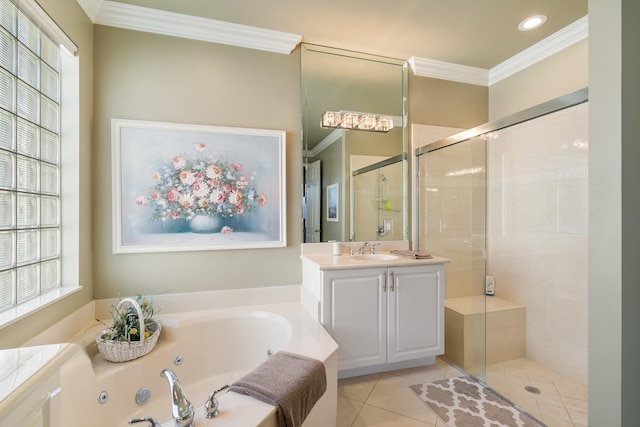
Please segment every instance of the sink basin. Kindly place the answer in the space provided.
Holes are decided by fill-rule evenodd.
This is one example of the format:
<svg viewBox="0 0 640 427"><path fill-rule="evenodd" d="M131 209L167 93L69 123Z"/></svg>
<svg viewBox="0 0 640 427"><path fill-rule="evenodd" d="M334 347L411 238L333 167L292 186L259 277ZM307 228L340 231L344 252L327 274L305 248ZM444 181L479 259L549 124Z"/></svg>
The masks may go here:
<svg viewBox="0 0 640 427"><path fill-rule="evenodd" d="M384 261L397 259L398 257L394 255L388 254L364 254L360 255L353 255L351 258L355 260L364 261Z"/></svg>

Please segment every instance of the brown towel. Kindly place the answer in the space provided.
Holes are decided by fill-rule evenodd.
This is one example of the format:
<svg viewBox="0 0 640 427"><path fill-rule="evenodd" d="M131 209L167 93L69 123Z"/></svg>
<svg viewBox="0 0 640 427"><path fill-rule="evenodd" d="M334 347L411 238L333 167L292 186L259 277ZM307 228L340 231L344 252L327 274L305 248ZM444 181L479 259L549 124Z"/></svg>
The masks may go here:
<svg viewBox="0 0 640 427"><path fill-rule="evenodd" d="M233 384L229 390L241 394L247 395L277 407L278 427L300 427L314 406L326 391L327 383L324 364L318 360L299 355L280 351L274 354L252 371Z"/></svg>
<svg viewBox="0 0 640 427"><path fill-rule="evenodd" d="M433 258L432 255L409 250L390 250L391 253L402 257L414 259L429 259Z"/></svg>

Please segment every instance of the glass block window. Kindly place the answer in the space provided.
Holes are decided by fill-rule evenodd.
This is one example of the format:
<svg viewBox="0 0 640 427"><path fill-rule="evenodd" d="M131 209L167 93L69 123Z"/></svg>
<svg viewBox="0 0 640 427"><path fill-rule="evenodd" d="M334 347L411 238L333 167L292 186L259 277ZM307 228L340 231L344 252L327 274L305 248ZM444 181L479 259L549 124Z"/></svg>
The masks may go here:
<svg viewBox="0 0 640 427"><path fill-rule="evenodd" d="M0 311L6 310L45 293L60 287L60 136L60 48L37 24L10 0L0 0Z"/></svg>

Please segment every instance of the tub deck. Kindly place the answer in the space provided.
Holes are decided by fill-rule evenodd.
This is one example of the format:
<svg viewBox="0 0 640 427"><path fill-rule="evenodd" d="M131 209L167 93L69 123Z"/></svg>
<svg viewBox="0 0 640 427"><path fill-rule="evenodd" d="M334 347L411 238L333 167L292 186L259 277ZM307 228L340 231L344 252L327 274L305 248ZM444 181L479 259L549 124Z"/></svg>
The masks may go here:
<svg viewBox="0 0 640 427"><path fill-rule="evenodd" d="M96 349L95 338L104 327L96 321L78 327L79 331L64 348L8 393L0 402L0 427L10 421L22 425L32 408L37 407L36 416L44 421L40 425L55 427L90 424L94 427L125 426L130 418L153 417L165 427L172 427L169 387L160 375L161 369L170 368L176 372L189 399L196 409L196 427L219 425L243 427L252 426L277 426L274 407L247 396L231 393L222 393L217 396L220 403L220 416L211 420L204 419L204 404L212 391L233 382L253 369L267 357L267 351L287 351L318 359L325 364L327 375L327 392L316 404L304 423L304 427L325 427L334 425L337 414L337 344L299 302L184 312L163 313L157 316L164 328L155 348L144 357L127 362L115 363L105 361ZM143 386L151 390L149 401L141 405L135 404L135 395ZM105 391L108 395L107 403L99 403L98 398ZM161 308L163 297L153 301ZM182 363L174 363L178 355Z"/></svg>

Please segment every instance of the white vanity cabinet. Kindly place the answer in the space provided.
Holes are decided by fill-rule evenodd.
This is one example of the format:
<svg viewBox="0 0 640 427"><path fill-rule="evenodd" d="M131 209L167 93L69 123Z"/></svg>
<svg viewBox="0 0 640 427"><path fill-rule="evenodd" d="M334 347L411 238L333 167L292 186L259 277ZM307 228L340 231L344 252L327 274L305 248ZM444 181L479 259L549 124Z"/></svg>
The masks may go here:
<svg viewBox="0 0 640 427"><path fill-rule="evenodd" d="M445 285L444 264L402 266L374 266L367 268L315 270L320 276L317 283L320 288L320 321L339 345L338 358L340 377L349 376L434 363L436 355L444 354L444 301Z"/></svg>
<svg viewBox="0 0 640 427"><path fill-rule="evenodd" d="M356 270L337 270L325 272L322 290L322 317L321 322L339 346L338 353L338 371L373 365L387 363L387 313L388 309L387 268L373 268Z"/></svg>

